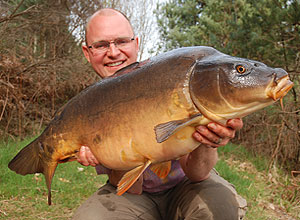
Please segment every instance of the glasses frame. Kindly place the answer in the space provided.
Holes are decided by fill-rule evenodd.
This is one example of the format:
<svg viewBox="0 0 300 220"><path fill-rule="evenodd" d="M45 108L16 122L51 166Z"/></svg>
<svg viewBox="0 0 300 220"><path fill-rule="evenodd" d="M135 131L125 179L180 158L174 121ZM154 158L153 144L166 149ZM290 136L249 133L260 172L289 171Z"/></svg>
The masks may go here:
<svg viewBox="0 0 300 220"><path fill-rule="evenodd" d="M129 39L131 41L127 43L130 43L135 40L135 36L131 37L133 38L127 37L123 37L117 38L113 40L109 41L101 40L103 41L97 41L88 46L87 46L93 54L95 53L95 54L99 54L107 52L110 47L110 45L113 43L114 44L116 48L121 49L118 46L115 42L117 40L125 39ZM99 42L107 42L108 44L108 46L104 49L106 50L101 51L93 47L94 43L95 44ZM96 51L96 53L94 52Z"/></svg>

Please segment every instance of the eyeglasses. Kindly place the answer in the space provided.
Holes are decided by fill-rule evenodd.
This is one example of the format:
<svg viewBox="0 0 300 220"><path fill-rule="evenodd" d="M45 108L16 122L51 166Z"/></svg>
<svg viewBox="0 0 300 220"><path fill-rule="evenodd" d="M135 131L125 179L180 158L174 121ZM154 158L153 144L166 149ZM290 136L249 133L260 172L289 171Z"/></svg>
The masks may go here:
<svg viewBox="0 0 300 220"><path fill-rule="evenodd" d="M119 49L124 49L128 48L130 44L134 39L134 37L130 38L131 37L125 37L123 38L118 38L112 41L100 41L92 43L88 48L91 49L91 50L94 55L96 54L100 54L105 52L110 48L110 44L112 43Z"/></svg>

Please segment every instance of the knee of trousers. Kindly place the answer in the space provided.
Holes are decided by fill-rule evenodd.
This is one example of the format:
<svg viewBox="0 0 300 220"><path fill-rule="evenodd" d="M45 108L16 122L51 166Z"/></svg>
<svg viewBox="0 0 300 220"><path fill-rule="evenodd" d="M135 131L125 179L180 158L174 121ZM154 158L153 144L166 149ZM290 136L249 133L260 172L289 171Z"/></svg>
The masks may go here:
<svg viewBox="0 0 300 220"><path fill-rule="evenodd" d="M242 219L241 212L241 207L245 204L241 204L241 201L238 199L239 197L236 192L226 185L222 183L212 180L208 180L200 183L190 184L189 189L184 197L185 205L188 205L188 212L194 216L201 219L227 220L233 220Z"/></svg>
<svg viewBox="0 0 300 220"><path fill-rule="evenodd" d="M214 220L227 220L242 219L240 215L240 209L241 205L237 199L237 194L233 193L232 190L231 190L226 187L220 186L221 187L216 187L212 190L205 190L199 193L199 197L204 201L213 217Z"/></svg>
<svg viewBox="0 0 300 220"><path fill-rule="evenodd" d="M172 219L193 219L216 220L235 220L239 219L239 205L236 199L236 196L229 188L224 186L217 183L210 182L209 184L190 184L187 190L178 194L178 199L176 199L172 205L175 205L170 210L169 215L175 217Z"/></svg>
<svg viewBox="0 0 300 220"><path fill-rule="evenodd" d="M198 199L194 199L187 208L187 209L178 210L177 214L179 218L177 219L197 219L210 220L214 220L214 218L213 214L207 205L202 201Z"/></svg>

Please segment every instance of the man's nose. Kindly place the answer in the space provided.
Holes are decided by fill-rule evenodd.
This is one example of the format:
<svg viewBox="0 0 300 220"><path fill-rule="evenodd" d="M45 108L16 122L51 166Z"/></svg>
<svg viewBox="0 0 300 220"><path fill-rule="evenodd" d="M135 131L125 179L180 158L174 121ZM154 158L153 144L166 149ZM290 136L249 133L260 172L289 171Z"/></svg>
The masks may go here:
<svg viewBox="0 0 300 220"><path fill-rule="evenodd" d="M111 42L107 51L107 56L114 57L118 56L120 53L119 47L118 49L115 44L112 42Z"/></svg>

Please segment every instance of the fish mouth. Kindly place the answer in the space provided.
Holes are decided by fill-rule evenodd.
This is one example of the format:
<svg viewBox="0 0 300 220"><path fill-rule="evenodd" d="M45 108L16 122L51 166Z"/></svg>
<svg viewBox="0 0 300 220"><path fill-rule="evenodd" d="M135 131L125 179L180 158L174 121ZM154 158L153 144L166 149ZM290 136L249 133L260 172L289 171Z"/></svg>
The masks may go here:
<svg viewBox="0 0 300 220"><path fill-rule="evenodd" d="M273 77L273 79L269 88L270 88L268 92L267 93L269 97L276 101L283 98L293 86L294 84L295 83L291 82L288 75L282 77L276 80L276 74L274 74Z"/></svg>

